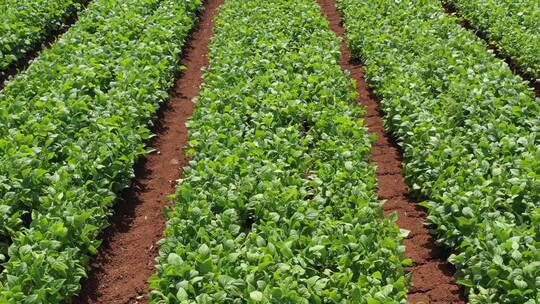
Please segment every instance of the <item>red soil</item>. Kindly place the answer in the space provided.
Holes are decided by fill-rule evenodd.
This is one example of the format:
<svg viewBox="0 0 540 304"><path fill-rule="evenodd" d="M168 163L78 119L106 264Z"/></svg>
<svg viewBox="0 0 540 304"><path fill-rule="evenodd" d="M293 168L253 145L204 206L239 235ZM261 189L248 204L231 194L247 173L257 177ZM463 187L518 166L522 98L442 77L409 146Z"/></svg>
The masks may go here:
<svg viewBox="0 0 540 304"><path fill-rule="evenodd" d="M412 199L408 195L408 189L404 181L401 165L402 153L391 137L386 134L383 129L382 116L377 102L370 92L365 80L363 71L361 66L353 60L347 44L343 41L341 45L341 65L344 70L350 71L352 78L357 82L358 100L365 108L367 112L365 119L369 132L377 135L377 140L372 148L372 161L377 167L376 173L378 182L378 190L379 198L387 201L383 207L386 215L395 211L398 215L397 224L402 228L410 231L409 235L404 241L406 248L406 257L413 259L413 266L407 269L412 275L412 286L409 291L408 302L413 303L421 302L434 304L465 303L461 288L456 285L453 275L454 269L446 260L447 254L437 247L433 238L424 224L426 215L424 210ZM335 6L335 0L318 0L324 14L329 20L331 29L340 37L345 37L345 32L341 24L341 15Z"/></svg>
<svg viewBox="0 0 540 304"><path fill-rule="evenodd" d="M109 304L132 303L147 303L148 280L155 270L155 259L159 253L156 243L163 235L166 220L162 209L168 205L168 195L174 193L176 181L180 176L182 167L186 166L189 160L185 156L183 150L188 141L188 131L185 124L194 111L193 98L197 96L202 80L202 68L208 65L208 44L213 30L213 19L222 0L205 0L205 9L199 14L199 23L192 33L190 41L184 51L181 62L186 68L172 89L169 103L162 108L154 130L156 137L150 144L156 151L140 161L136 168L136 178L131 187L122 193L111 219L111 225L103 235L103 243L98 254L91 263L92 268L87 279L83 282L80 294L72 303L105 303Z"/></svg>

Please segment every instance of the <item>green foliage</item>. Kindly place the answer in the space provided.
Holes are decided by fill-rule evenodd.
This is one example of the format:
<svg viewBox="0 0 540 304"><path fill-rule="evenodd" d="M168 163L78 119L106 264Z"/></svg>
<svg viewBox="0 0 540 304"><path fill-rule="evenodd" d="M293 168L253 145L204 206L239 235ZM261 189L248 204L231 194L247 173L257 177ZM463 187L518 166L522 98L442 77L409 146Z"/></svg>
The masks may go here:
<svg viewBox="0 0 540 304"><path fill-rule="evenodd" d="M62 27L67 18L77 11L81 9L86 0L28 0L24 1L18 0L3 0L0 4L0 73L45 40L48 35Z"/></svg>
<svg viewBox="0 0 540 304"><path fill-rule="evenodd" d="M151 135L147 128L161 102L167 99L174 75L178 69L179 51L196 19L196 12L202 5L201 0L97 0L90 5L78 22L50 49L43 52L27 70L8 82L0 95L0 230L2 238L11 238L12 243L8 251L8 259L0 276L0 303L53 303L66 302L79 288L79 280L85 276L85 268L90 255L94 254L100 243L97 236L105 226L117 192L127 186L133 175L133 166L136 159L145 152L144 143ZM21 218L30 218L29 228L22 225Z"/></svg>
<svg viewBox="0 0 540 304"><path fill-rule="evenodd" d="M89 177L81 176L71 168L80 162L79 158L88 157L90 152L84 150L94 136L94 130L88 130L98 118L122 121L120 117L114 118L109 108L117 106L108 104L110 88L122 84L115 81L122 74L115 71L129 66L131 53L137 45L136 41L144 31L146 17L153 14L161 0L132 1L122 4L122 1L100 1L93 3L77 23L55 44L38 57L30 67L13 81L7 82L5 88L0 94L0 149L2 157L0 164L0 204L0 235L11 234L20 228L21 213L28 213L40 205L54 182L67 178L84 181ZM91 156L87 162L97 157ZM92 168L90 172L101 168ZM140 147L132 150L139 151Z"/></svg>
<svg viewBox="0 0 540 304"><path fill-rule="evenodd" d="M210 65L204 75L204 85L196 102L197 108L189 124L192 161L183 171L183 179L178 187L174 209L169 211L165 239L161 241L156 275L151 280L151 301L155 303L405 303L406 281L402 265L411 262L403 258L402 231L394 224L395 218L385 219L377 199L374 169L368 162L371 140L361 118L363 111L355 102L354 84L338 65L339 41L330 30L315 1L307 0L248 1L229 0L221 7L210 48Z"/></svg>
<svg viewBox="0 0 540 304"><path fill-rule="evenodd" d="M339 7L343 11L349 42L354 54L365 63L368 80L382 100L381 105L386 115L385 125L400 139L404 154L404 170L411 189L421 196L430 199L425 204L429 209L429 220L442 243L455 251L450 260L458 269L459 283L468 287L470 303L536 303L540 296L540 109L540 103L522 79L514 75L505 63L495 58L472 32L462 29L453 17L446 16L438 0L394 1L339 0Z"/></svg>
<svg viewBox="0 0 540 304"><path fill-rule="evenodd" d="M540 83L540 3L536 0L444 0L457 8L459 13L469 21L472 26L486 34L489 39L489 42L495 45L504 53L511 58L526 72L533 76Z"/></svg>

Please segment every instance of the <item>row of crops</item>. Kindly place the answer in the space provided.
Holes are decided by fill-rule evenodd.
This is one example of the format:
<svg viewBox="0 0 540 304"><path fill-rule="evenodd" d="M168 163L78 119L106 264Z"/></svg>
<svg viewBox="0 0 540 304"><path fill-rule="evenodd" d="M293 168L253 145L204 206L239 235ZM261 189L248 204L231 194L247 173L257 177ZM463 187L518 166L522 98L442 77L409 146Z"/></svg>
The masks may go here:
<svg viewBox="0 0 540 304"><path fill-rule="evenodd" d="M252 0L229 0L221 7L210 48L210 65L204 76L204 85L196 102L197 109L189 125L192 160L183 173L183 182L178 186L176 208L169 215L165 239L162 243L157 275L152 279L152 300L157 303L300 303L389 303L402 301L406 294L406 282L402 268L404 247L400 244L400 229L390 220L384 219L377 196L374 169L368 164L371 142L361 118L363 111L354 101L355 91L352 81L339 67L339 42L313 0Z"/></svg>
<svg viewBox="0 0 540 304"><path fill-rule="evenodd" d="M428 199L429 218L440 241L455 253L449 259L458 269L459 283L470 287L470 303L536 303L540 296L540 139L540 102L522 79L512 74L508 66L488 52L484 44L472 33L461 28L454 18L445 15L438 0L406 1L387 0L372 2L357 0L339 0L339 6L343 10L349 45L366 66L368 80L382 100L381 105L386 114L386 125L401 141L404 154L404 171L408 182L416 193Z"/></svg>
<svg viewBox="0 0 540 304"><path fill-rule="evenodd" d="M85 274L89 256L95 253L100 242L96 238L107 222L116 192L128 185L133 175L133 165L138 156L144 153L144 143L151 135L147 126L162 101L168 98L168 90L178 69L179 51L195 21L195 13L201 6L201 1L150 0L94 1L76 23L51 49L43 52L27 70L8 83L0 94L0 237L2 242L0 258L6 259L0 279L0 303L54 303L66 301L79 289L79 281Z"/></svg>
<svg viewBox="0 0 540 304"><path fill-rule="evenodd" d="M395 216L384 217L377 197L375 171L369 160L372 141L362 119L364 112L355 102L354 82L339 68L340 43L313 0L226 0L219 12L209 50L210 61L190 124L190 161L175 192L176 203L169 216L149 294L153 303L404 303L409 285L404 268L413 262L404 258L402 239L407 234L395 224ZM145 142L152 136L149 127L160 104L168 98L182 48L202 6L202 0L95 0L81 13L76 24L17 77L7 82L0 96L0 303L65 303L78 291L89 260L100 245L99 234L106 226L117 193L131 183L135 160L146 153ZM439 0L396 1L336 0L343 15L349 48L364 63L368 82L380 98L387 128L397 137L403 149L405 177L414 195L425 198L429 221L441 244L454 253L449 259L457 268L458 283L467 287L470 303L537 303L540 294L540 104L529 86L486 48L486 44L445 13ZM539 8L531 1L474 1L446 0L531 75L539 76L538 48ZM1 3L0 70L12 65L88 1L8 0Z"/></svg>
<svg viewBox="0 0 540 304"><path fill-rule="evenodd" d="M0 4L0 73L4 72L9 66L15 63L28 53L33 50L39 45L52 33L60 29L70 16L82 8L82 7L88 0L34 0L30 1L10 0L3 0Z"/></svg>
<svg viewBox="0 0 540 304"><path fill-rule="evenodd" d="M527 73L540 82L540 3L536 0L523 0L519 1L509 0L444 0L453 6L458 10L459 14L466 18L473 27L486 35L490 42L497 46L505 55L511 58Z"/></svg>

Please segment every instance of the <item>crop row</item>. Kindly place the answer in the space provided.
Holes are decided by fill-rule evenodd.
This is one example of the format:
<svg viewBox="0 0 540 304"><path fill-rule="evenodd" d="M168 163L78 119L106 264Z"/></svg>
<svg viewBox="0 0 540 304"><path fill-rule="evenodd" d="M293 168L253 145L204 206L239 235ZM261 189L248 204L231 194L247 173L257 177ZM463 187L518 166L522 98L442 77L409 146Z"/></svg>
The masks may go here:
<svg viewBox="0 0 540 304"><path fill-rule="evenodd" d="M0 5L0 73L14 63L45 40L47 36L61 28L69 17L82 8L82 5L86 3L86 0L64 0L60 1L52 0L31 0L27 1L13 0L3 0Z"/></svg>
<svg viewBox="0 0 540 304"><path fill-rule="evenodd" d="M66 165L76 166L79 161L71 160L73 152L79 150L82 157L87 154L82 148L92 143L85 134L98 118L109 116L109 92L118 75L117 71L129 62L122 63L124 56L128 58L138 45L128 41L138 39L145 28L145 19L153 14L159 4L159 0L149 0L136 4L134 0L123 4L118 1L99 1L92 4L76 25L50 49L43 52L27 70L12 81L7 83L0 95L1 120L0 131L0 145L2 153L0 160L0 205L0 237L11 237L24 225L23 220L34 209L43 209L49 203L43 198L54 189L49 189L52 183L63 180L62 175L83 178Z"/></svg>
<svg viewBox="0 0 540 304"><path fill-rule="evenodd" d="M136 159L145 152L144 143L151 135L148 127L160 103L167 99L174 74L179 69L178 62L180 49L196 19L196 12L202 5L200 1L156 0L97 0L90 5L78 22L50 49L43 52L26 71L7 83L0 96L0 231L6 243L10 243L3 271L0 275L0 303L49 303L66 302L79 288L79 280L85 276L88 259L100 244L96 237L106 225L117 192L127 186L133 175L133 166Z"/></svg>
<svg viewBox="0 0 540 304"><path fill-rule="evenodd" d="M314 0L247 0L227 0L220 10L210 48L210 65L204 76L204 85L196 101L197 109L189 123L192 160L183 172L183 179L177 188L175 208L170 212L164 239L160 243L157 273L151 280L153 303L404 303L407 285L402 265L411 262L403 258L402 234L393 219L384 219L376 193L374 168L368 164L371 141L361 117L364 112L354 101L355 94L353 81L339 67L339 42L322 16Z"/></svg>
<svg viewBox="0 0 540 304"><path fill-rule="evenodd" d="M540 6L538 0L524 0L520 1L506 0L444 0L452 5L458 10L459 14L466 18L473 27L481 31L486 35L490 42L497 46L502 52L513 60L526 72L531 75L540 82Z"/></svg>
<svg viewBox="0 0 540 304"><path fill-rule="evenodd" d="M535 303L540 297L540 109L540 103L522 79L514 75L505 63L496 58L474 34L461 28L453 17L445 15L438 0L392 1L339 0L339 7L343 11L349 44L355 55L365 63L368 81L382 99L381 104L386 115L385 124L399 139L404 152L404 170L407 181L415 193L429 200L423 204L429 208L429 220L442 243L455 251L450 260L458 269L459 283L468 287L470 303Z"/></svg>

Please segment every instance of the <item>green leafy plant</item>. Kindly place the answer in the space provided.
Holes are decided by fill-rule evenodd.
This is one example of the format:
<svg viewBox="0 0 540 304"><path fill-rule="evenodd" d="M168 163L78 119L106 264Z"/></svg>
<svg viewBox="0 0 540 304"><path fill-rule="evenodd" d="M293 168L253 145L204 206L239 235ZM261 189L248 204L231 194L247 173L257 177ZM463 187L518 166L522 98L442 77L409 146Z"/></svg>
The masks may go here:
<svg viewBox="0 0 540 304"><path fill-rule="evenodd" d="M418 195L428 199L424 204L429 210L429 221L441 243L454 250L450 260L457 268L458 282L468 288L470 303L520 303L535 304L540 297L540 167L540 102L525 82L513 73L504 62L496 58L475 34L460 27L455 18L445 14L438 0L394 1L337 0L344 16L348 42L356 57L364 62L369 83L381 99L381 106L385 113L385 127L399 138L404 154L404 170L409 187Z"/></svg>
<svg viewBox="0 0 540 304"><path fill-rule="evenodd" d="M78 291L80 279L85 276L87 262L99 245L98 234L106 225L116 193L128 185L133 175L134 161L145 152L144 142L152 135L148 128L160 103L168 99L168 91L178 69L179 50L195 22L197 10L202 6L201 1L154 0L98 1L92 3L74 26L50 49L43 52L27 70L8 82L0 95L0 210L0 239L8 239L11 244L7 252L1 252L2 257L7 259L0 277L0 303L65 303Z"/></svg>
<svg viewBox="0 0 540 304"><path fill-rule="evenodd" d="M192 161L183 171L183 180L178 186L174 209L169 211L165 237L161 242L156 275L151 280L151 302L156 303L405 303L407 284L402 266L411 263L403 257L402 233L395 223L395 216L385 219L377 199L374 169L368 162L371 140L361 118L363 111L355 102L354 83L339 67L339 40L330 30L315 1L307 0L250 1L227 0L220 9L210 47L210 64L204 75L204 84L196 102L197 108L189 124Z"/></svg>

